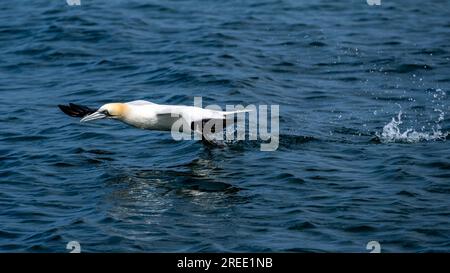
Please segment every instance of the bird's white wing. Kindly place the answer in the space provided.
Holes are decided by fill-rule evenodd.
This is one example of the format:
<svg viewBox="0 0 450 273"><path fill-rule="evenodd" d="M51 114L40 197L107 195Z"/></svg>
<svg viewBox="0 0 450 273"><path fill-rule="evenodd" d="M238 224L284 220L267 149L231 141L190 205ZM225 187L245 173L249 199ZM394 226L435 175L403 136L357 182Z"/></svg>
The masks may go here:
<svg viewBox="0 0 450 273"><path fill-rule="evenodd" d="M167 125L172 124L181 118L186 125L192 130L196 130L196 126L197 128L199 123L203 125L207 122L211 120L216 120L221 121L225 119L225 115L220 111L214 111L197 107L187 106L160 105L159 105L157 112L156 110L156 115L158 123Z"/></svg>
<svg viewBox="0 0 450 273"><path fill-rule="evenodd" d="M156 104L148 101L142 100L134 100L136 101L127 102L127 104L132 105L137 105L135 106L144 105L154 105Z"/></svg>
<svg viewBox="0 0 450 273"><path fill-rule="evenodd" d="M191 130L196 131L203 131L205 128L214 133L216 130L220 130L224 129L228 126L235 123L236 118L234 114L242 112L249 112L246 110L240 110L227 112L201 108L197 107L189 106L181 106L159 105L161 106L157 112L157 118L161 123L168 124L172 124L181 117L185 123L189 126Z"/></svg>

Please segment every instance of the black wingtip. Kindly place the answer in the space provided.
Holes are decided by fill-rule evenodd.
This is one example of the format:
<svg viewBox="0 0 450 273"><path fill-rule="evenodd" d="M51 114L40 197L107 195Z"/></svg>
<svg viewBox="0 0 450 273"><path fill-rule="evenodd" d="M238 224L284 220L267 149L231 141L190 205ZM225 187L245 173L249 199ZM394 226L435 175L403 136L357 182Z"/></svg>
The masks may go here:
<svg viewBox="0 0 450 273"><path fill-rule="evenodd" d="M97 110L93 109L92 109L88 107L75 104L71 103L68 104L70 105L63 105L59 104L58 107L59 107L61 111L70 116L75 117L84 117L93 113Z"/></svg>

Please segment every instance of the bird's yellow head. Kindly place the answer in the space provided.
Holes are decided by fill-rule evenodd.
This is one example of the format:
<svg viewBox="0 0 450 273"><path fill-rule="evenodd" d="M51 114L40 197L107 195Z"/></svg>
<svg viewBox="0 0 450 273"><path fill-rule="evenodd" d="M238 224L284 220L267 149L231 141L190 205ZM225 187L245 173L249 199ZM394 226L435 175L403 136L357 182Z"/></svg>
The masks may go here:
<svg viewBox="0 0 450 273"><path fill-rule="evenodd" d="M126 113L127 109L127 105L123 103L110 103L103 105L98 111L98 112L102 112L107 116L111 118L119 118L123 117Z"/></svg>
<svg viewBox="0 0 450 273"><path fill-rule="evenodd" d="M99 119L107 118L122 119L126 114L128 110L128 106L126 104L122 103L109 103L100 107L96 112L81 119L81 122L85 122L94 120Z"/></svg>

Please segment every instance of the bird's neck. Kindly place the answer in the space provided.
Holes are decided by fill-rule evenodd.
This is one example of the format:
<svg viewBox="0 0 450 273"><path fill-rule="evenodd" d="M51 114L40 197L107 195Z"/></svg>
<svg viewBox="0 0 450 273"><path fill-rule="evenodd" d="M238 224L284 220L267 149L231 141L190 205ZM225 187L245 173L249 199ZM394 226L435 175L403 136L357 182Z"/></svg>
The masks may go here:
<svg viewBox="0 0 450 273"><path fill-rule="evenodd" d="M125 104L123 111L123 115L117 118L126 123L135 127L146 129L152 126L152 124L156 122L156 113L153 107L142 106L128 105Z"/></svg>

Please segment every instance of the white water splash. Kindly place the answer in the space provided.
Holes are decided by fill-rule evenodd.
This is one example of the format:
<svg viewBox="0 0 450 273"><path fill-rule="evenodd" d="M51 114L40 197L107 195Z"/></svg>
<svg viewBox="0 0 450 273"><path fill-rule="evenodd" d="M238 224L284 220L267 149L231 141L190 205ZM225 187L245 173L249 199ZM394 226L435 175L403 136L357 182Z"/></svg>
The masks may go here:
<svg viewBox="0 0 450 273"><path fill-rule="evenodd" d="M444 112L439 109L435 109L435 111L440 112L438 120L436 122L436 126L432 127L432 132L417 132L416 130L409 128L402 132L400 126L403 123L402 118L402 111L398 112L397 118L393 117L391 121L383 127L383 131L381 133L376 133L377 137L384 143L397 142L410 143L414 143L422 141L426 141L445 140L449 133L449 132L443 133L441 127L439 123L444 119Z"/></svg>

